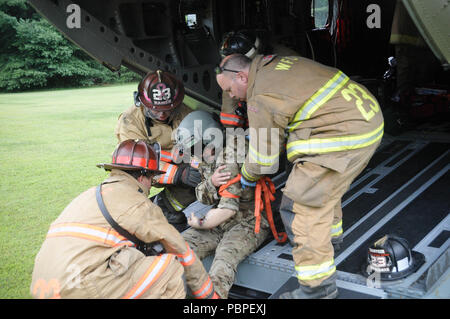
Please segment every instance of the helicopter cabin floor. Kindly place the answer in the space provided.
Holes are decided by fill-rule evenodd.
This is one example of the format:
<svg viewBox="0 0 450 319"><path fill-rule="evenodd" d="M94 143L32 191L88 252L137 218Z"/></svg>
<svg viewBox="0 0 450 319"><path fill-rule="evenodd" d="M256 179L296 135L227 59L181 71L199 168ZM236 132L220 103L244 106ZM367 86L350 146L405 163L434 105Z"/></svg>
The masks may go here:
<svg viewBox="0 0 450 319"><path fill-rule="evenodd" d="M380 146L366 168L352 184L349 190L342 199L343 213L344 242L335 253L335 261L338 277L339 298L345 299L394 298L417 298L450 297L449 263L450 259L450 134L449 125L431 126L423 125L411 131L395 136L385 135ZM238 267L235 282L230 292L230 298L255 299L277 298L282 292L294 289L297 285L291 251L290 243L279 244L274 240L270 240L247 258ZM364 276L366 267L367 251L369 246L386 234L394 234L404 238L408 241L413 252L423 256L414 272L405 278L386 281ZM277 189L276 200L273 204L274 212L278 210L281 194L287 175L283 173L273 179ZM208 269L212 261L212 257L204 259L204 264ZM277 229L282 230L278 220Z"/></svg>

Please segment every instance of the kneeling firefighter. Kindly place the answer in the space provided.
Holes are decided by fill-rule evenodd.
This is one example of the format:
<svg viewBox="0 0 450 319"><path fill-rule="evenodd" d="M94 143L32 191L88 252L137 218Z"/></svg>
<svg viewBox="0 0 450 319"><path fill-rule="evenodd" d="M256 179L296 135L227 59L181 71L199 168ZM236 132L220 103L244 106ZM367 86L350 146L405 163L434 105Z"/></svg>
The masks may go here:
<svg viewBox="0 0 450 319"><path fill-rule="evenodd" d="M169 223L181 231L187 227L186 220L182 210L195 200L194 188L200 181L200 176L196 168L184 163L177 163L173 160L172 151L174 144L172 133L178 126L184 117L192 111L189 107L183 103L184 95L184 85L172 74L165 71L158 70L149 73L142 79L138 86L138 91L134 93L134 104L119 116L115 132L119 143L128 139L141 139L153 143L159 143L161 147L161 158L160 169L167 173L154 176L154 186L164 188L155 198L155 203L160 206Z"/></svg>
<svg viewBox="0 0 450 319"><path fill-rule="evenodd" d="M186 292L184 277L191 294L196 298L215 298L213 283L196 255L174 227L168 223L161 210L148 199L148 194L154 175L164 173L158 169L159 161L159 144L151 146L144 141L125 140L114 151L111 164L102 164L96 165L112 173L99 186L90 188L72 201L51 225L41 249L36 256L30 291L33 298L185 298Z"/></svg>

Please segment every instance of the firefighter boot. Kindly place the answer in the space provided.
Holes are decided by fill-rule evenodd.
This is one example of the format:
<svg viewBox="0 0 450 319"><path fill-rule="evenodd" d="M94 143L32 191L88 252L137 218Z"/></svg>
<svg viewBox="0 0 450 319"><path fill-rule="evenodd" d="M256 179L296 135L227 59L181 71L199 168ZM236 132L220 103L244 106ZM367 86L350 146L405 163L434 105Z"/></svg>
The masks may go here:
<svg viewBox="0 0 450 319"><path fill-rule="evenodd" d="M320 285L316 287L312 287L306 286L299 284L299 288L292 291L281 294L279 298L282 299L335 299L338 294L336 283L337 276L335 272L333 275L323 281Z"/></svg>
<svg viewBox="0 0 450 319"><path fill-rule="evenodd" d="M333 246L335 252L340 250L341 249L341 245L343 242L343 236L341 233L341 235L336 237L332 237L331 242Z"/></svg>

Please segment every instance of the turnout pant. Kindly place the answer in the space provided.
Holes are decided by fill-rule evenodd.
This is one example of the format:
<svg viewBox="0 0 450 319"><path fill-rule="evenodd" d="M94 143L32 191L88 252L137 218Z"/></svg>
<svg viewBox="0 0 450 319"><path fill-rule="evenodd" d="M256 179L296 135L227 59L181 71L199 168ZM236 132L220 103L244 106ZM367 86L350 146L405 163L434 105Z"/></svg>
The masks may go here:
<svg viewBox="0 0 450 319"><path fill-rule="evenodd" d="M338 236L342 234L342 217L341 198L349 188L351 183L365 168L376 149L378 144L365 148L347 152L350 160L345 170L340 172L309 162L297 162L288 178L284 192L280 208L281 217L293 247L292 251L297 277L301 285L313 287L319 286L322 282L333 274L336 270L334 262L334 250L331 242L332 236Z"/></svg>
<svg viewBox="0 0 450 319"><path fill-rule="evenodd" d="M144 299L184 299L186 295L186 290L184 280L184 271L183 267L173 254L163 254L159 256L146 256L134 249L128 247L121 250L111 257L109 262L109 266L104 268L100 267L86 277L83 283L87 295L78 297L85 298L116 298L133 299L137 298Z"/></svg>
<svg viewBox="0 0 450 319"><path fill-rule="evenodd" d="M262 215L260 233L254 234L255 220L252 209L245 214L253 217L242 219L234 217L232 221L226 222L210 230L204 230L189 228L181 234L200 259L204 258L215 253L214 259L210 268L209 274L214 284L215 290L221 299L226 299L235 279L236 270L239 263L256 250L264 241L268 236L270 231L267 220ZM242 212L237 212L238 215Z"/></svg>

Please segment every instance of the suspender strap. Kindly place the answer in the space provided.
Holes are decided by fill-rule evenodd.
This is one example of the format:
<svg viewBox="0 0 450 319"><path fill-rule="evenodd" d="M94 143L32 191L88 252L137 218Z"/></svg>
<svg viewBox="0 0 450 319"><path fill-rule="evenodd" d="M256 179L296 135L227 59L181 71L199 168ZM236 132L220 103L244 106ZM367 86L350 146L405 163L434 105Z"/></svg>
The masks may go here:
<svg viewBox="0 0 450 319"><path fill-rule="evenodd" d="M115 221L112 217L104 204L102 196L101 191L102 184L101 184L97 186L96 191L96 199L99 207L103 215L108 222L118 233L134 243L139 247L139 246L146 244L140 240L136 237L124 229L118 224Z"/></svg>
<svg viewBox="0 0 450 319"><path fill-rule="evenodd" d="M96 187L96 199L99 207L103 215L108 222L114 230L124 237L131 241L136 245L137 249L144 253L146 256L155 255L161 253L165 250L160 243L153 243L149 244L142 241L135 236L131 234L119 225L112 217L106 207L103 201L101 191L102 183Z"/></svg>

